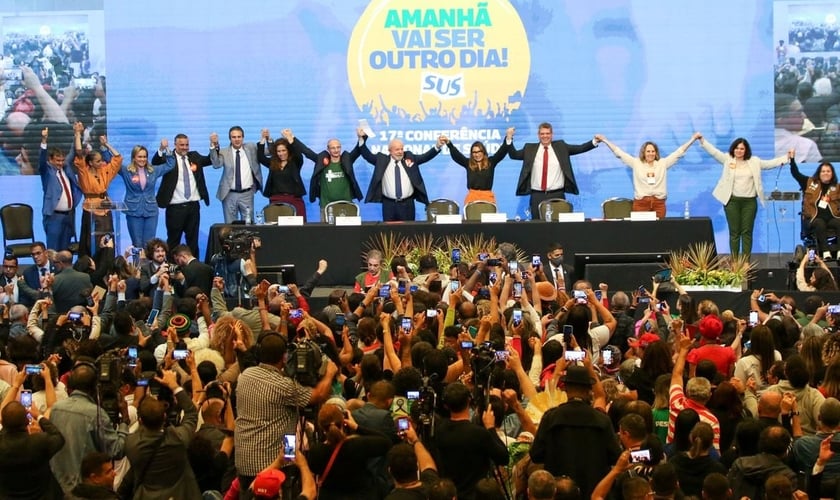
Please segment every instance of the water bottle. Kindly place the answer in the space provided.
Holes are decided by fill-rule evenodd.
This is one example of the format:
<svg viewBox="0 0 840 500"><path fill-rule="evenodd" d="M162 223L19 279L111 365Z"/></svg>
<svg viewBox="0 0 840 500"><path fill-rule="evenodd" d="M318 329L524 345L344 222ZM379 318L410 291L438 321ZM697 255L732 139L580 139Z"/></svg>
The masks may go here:
<svg viewBox="0 0 840 500"><path fill-rule="evenodd" d="M546 207L545 212L545 220L548 221L552 221L553 212L552 208L550 204L549 203Z"/></svg>
<svg viewBox="0 0 840 500"><path fill-rule="evenodd" d="M690 214L689 203L690 202L686 201L684 207L684 214L683 212L684 219L690 219Z"/></svg>
<svg viewBox="0 0 840 500"><path fill-rule="evenodd" d="M335 223L335 219L334 214L332 210L328 210L327 213L327 223L331 225Z"/></svg>
<svg viewBox="0 0 840 500"><path fill-rule="evenodd" d="M246 225L249 224L251 224L251 215L250 210L249 208L245 208L244 213L244 221Z"/></svg>
<svg viewBox="0 0 840 500"><path fill-rule="evenodd" d="M263 225L264 223L264 215L263 211L256 211L254 216L254 220L255 224L259 225Z"/></svg>

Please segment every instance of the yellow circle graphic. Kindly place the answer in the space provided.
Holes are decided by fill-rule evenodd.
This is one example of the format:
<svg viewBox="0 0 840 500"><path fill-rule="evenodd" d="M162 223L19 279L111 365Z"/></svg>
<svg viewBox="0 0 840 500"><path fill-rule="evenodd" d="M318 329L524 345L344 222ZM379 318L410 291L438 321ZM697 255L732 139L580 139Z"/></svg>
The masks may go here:
<svg viewBox="0 0 840 500"><path fill-rule="evenodd" d="M485 2L469 2L454 0L373 0L355 25L347 52L348 79L357 105L378 122L388 124L394 115L421 122L429 115L448 118L453 123L462 115L493 117L503 117L518 108L527 85L530 68L530 52L526 32L517 12L508 0L489 0Z"/></svg>

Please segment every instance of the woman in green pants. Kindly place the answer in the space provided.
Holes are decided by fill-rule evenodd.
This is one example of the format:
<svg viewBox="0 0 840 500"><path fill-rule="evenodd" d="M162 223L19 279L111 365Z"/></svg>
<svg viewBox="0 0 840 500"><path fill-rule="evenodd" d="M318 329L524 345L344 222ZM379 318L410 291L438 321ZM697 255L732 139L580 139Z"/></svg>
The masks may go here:
<svg viewBox="0 0 840 500"><path fill-rule="evenodd" d="M742 255L751 256L753 230L757 209L757 199L763 200L764 196L761 177L761 170L779 167L789 162L795 156L792 149L785 155L768 160L763 160L752 155L751 149L747 140L743 138L736 138L730 146L728 153L724 153L705 140L700 136L701 146L714 158L723 165L722 175L713 191L713 196L723 204L729 230L730 242L730 252L732 256Z"/></svg>

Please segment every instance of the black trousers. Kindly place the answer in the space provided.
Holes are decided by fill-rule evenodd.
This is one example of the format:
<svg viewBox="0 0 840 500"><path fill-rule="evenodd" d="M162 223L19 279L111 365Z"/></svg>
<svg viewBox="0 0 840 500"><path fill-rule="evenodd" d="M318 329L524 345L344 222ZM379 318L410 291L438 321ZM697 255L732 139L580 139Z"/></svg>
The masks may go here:
<svg viewBox="0 0 840 500"><path fill-rule="evenodd" d="M530 204L531 220L539 220L541 219L539 207L540 203L545 200L558 198L565 199L565 193L563 189L559 189L557 190L541 192L543 191L531 191L530 200Z"/></svg>
<svg viewBox="0 0 840 500"><path fill-rule="evenodd" d="M170 250L181 243L181 236L184 235L186 244L191 250L194 257L199 258L198 238L198 234L200 219L200 212L199 201L179 204L172 204L167 207L165 216L167 233L167 244Z"/></svg>
<svg viewBox="0 0 840 500"><path fill-rule="evenodd" d="M415 201L413 197L399 201L383 197L382 202L382 207L383 221L415 221Z"/></svg>

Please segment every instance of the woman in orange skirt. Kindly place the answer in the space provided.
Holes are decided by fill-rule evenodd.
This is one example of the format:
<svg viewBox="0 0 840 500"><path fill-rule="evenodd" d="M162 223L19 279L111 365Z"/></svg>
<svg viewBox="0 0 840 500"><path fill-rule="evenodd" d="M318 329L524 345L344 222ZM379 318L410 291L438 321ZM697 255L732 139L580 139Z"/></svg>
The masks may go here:
<svg viewBox="0 0 840 500"><path fill-rule="evenodd" d="M505 139L498 150L492 157L488 157L485 145L478 140L471 145L469 159L455 147L451 143L447 138L446 142L452 159L467 170L467 182L468 192L464 201L464 206L473 201L486 201L496 204L496 199L492 189L496 165L507 155L514 132L514 128L507 128Z"/></svg>

